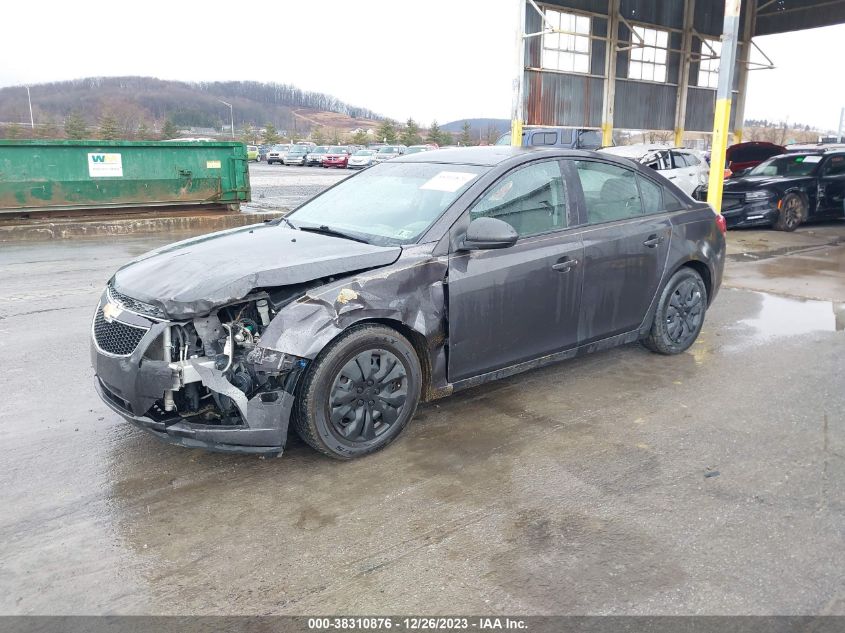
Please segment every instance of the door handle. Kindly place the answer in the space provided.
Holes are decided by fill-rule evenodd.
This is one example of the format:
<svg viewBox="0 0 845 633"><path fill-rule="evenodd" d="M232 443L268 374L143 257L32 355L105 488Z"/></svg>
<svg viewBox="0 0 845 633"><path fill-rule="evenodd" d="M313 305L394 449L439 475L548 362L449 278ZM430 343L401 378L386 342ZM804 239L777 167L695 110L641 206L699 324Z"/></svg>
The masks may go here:
<svg viewBox="0 0 845 633"><path fill-rule="evenodd" d="M654 248L663 242L664 238L656 235L652 235L642 243L648 248Z"/></svg>
<svg viewBox="0 0 845 633"><path fill-rule="evenodd" d="M567 257L563 257L556 262L552 267L553 270L565 273L567 272L578 264L578 260Z"/></svg>

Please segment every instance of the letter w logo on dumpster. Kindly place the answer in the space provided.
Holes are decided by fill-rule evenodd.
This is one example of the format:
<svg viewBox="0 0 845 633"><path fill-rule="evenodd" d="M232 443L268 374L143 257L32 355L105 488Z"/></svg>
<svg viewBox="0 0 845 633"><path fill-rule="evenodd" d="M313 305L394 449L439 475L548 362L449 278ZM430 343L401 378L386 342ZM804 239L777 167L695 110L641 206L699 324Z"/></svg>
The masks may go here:
<svg viewBox="0 0 845 633"><path fill-rule="evenodd" d="M88 153L88 165L89 177L93 178L104 177L123 177L122 161L122 157L120 153Z"/></svg>

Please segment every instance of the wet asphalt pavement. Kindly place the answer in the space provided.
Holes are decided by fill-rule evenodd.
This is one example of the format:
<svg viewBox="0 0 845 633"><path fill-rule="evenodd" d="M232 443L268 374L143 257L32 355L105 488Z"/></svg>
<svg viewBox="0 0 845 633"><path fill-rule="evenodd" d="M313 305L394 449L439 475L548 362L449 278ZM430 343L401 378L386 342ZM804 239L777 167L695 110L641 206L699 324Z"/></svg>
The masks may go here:
<svg viewBox="0 0 845 633"><path fill-rule="evenodd" d="M564 363L464 392L422 408L403 436L383 452L347 464L321 457L295 438L283 458L264 460L168 447L121 421L96 398L88 355L90 322L97 297L113 270L130 258L177 236L2 246L0 250L0 375L5 400L0 425L3 460L0 484L0 614L286 614L463 613L588 614L845 614L845 315L845 246L833 244L845 231L842 223L786 235L763 231L733 232L726 282L707 318L703 334L688 354L662 358L633 345Z"/></svg>

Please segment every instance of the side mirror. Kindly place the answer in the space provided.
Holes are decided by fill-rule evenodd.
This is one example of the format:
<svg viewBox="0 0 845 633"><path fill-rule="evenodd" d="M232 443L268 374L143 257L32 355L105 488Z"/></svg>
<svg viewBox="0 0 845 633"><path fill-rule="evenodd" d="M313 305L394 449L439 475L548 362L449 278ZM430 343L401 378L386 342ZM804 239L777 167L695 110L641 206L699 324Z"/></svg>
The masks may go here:
<svg viewBox="0 0 845 633"><path fill-rule="evenodd" d="M507 248L512 246L517 242L519 235L511 225L499 219L490 217L480 217L471 221L461 246L465 250L481 250Z"/></svg>

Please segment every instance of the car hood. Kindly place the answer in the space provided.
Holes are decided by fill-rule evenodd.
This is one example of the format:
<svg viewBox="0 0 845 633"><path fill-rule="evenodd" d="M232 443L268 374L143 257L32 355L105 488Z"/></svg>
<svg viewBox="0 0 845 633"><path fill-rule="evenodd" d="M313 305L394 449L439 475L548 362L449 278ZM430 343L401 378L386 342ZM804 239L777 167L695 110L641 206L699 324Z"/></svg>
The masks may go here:
<svg viewBox="0 0 845 633"><path fill-rule="evenodd" d="M212 234L175 243L144 254L118 270L112 280L117 291L130 297L161 307L169 317L178 319L206 315L215 308L243 298L256 289L300 284L322 278L388 265L396 261L402 252L402 248L371 245L340 238L290 229L282 225L260 224Z"/></svg>
<svg viewBox="0 0 845 633"><path fill-rule="evenodd" d="M723 187L724 192L741 192L760 189L767 187L778 187L802 181L808 180L808 177L796 176L797 177L749 176L732 178L725 181Z"/></svg>

